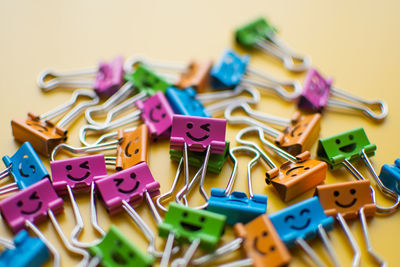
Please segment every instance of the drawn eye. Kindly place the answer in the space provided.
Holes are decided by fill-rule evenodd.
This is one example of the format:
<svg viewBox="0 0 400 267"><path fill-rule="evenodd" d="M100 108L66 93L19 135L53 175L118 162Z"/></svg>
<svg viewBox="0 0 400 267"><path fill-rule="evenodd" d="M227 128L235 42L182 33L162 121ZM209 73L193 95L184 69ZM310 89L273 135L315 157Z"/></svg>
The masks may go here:
<svg viewBox="0 0 400 267"><path fill-rule="evenodd" d="M355 189L351 189L350 192L353 196L356 192L356 190Z"/></svg>
<svg viewBox="0 0 400 267"><path fill-rule="evenodd" d="M354 136L353 135L349 135L349 139L352 140L354 139Z"/></svg>
<svg viewBox="0 0 400 267"><path fill-rule="evenodd" d="M335 140L336 144L340 144L342 142L338 139Z"/></svg>
<svg viewBox="0 0 400 267"><path fill-rule="evenodd" d="M35 199L39 199L39 196L38 196L36 191L35 191L30 195L29 199L34 200Z"/></svg>
<svg viewBox="0 0 400 267"><path fill-rule="evenodd" d="M208 122L207 124L201 125L200 128L208 132L210 132L210 128L209 130L210 125Z"/></svg>
<svg viewBox="0 0 400 267"><path fill-rule="evenodd" d="M188 215L187 211L186 213L185 211L182 215L183 217L187 217Z"/></svg>
<svg viewBox="0 0 400 267"><path fill-rule="evenodd" d="M287 222L290 220L294 220L294 216L290 215L289 215L285 217L284 221Z"/></svg>
<svg viewBox="0 0 400 267"><path fill-rule="evenodd" d="M303 209L302 211L301 209L300 215L302 215L306 213L308 214L311 212L307 209Z"/></svg>
<svg viewBox="0 0 400 267"><path fill-rule="evenodd" d="M186 125L188 129L192 129L193 128L193 124L191 123L189 123Z"/></svg>
<svg viewBox="0 0 400 267"><path fill-rule="evenodd" d="M80 167L85 169L89 169L88 163L90 162L86 161L84 162L79 165Z"/></svg>
<svg viewBox="0 0 400 267"><path fill-rule="evenodd" d="M337 197L340 195L339 191L334 191L334 196Z"/></svg>
<svg viewBox="0 0 400 267"><path fill-rule="evenodd" d="M133 179L137 178L136 177L136 172L135 174L134 172L130 174L130 177Z"/></svg>
<svg viewBox="0 0 400 267"><path fill-rule="evenodd" d="M17 206L20 207L24 206L23 205L23 202L21 200L17 202Z"/></svg>
<svg viewBox="0 0 400 267"><path fill-rule="evenodd" d="M202 216L200 219L200 222L204 222L205 221L205 217Z"/></svg>
<svg viewBox="0 0 400 267"><path fill-rule="evenodd" d="M66 168L67 172L68 171L72 170L72 166L71 165L67 165Z"/></svg>

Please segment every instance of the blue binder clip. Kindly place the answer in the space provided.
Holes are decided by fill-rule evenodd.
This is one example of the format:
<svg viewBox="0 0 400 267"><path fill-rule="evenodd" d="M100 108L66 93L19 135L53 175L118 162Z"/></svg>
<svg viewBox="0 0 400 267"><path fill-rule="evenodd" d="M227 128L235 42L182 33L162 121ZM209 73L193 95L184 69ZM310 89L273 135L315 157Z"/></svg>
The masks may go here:
<svg viewBox="0 0 400 267"><path fill-rule="evenodd" d="M238 85L245 73L250 57L249 55L240 56L231 49L226 49L223 53L217 62L216 62L211 70L211 86L215 89L233 88Z"/></svg>
<svg viewBox="0 0 400 267"><path fill-rule="evenodd" d="M35 183L45 178L49 178L49 174L39 157L29 142L22 143L22 145L13 156L9 157L8 155L2 157L2 159L7 169L6 169L0 173L0 179L5 177L11 174L16 182L11 184L0 188L0 194L2 194L26 188Z"/></svg>
<svg viewBox="0 0 400 267"><path fill-rule="evenodd" d="M233 225L239 222L246 223L260 215L266 213L267 201L267 195L253 194L251 183L251 168L260 160L260 153L251 147L239 146L230 150L229 154L234 164L233 170L226 189L214 188L211 189L211 195L208 201L207 210L227 216L226 224ZM253 159L248 163L247 168L249 197L243 192L235 191L230 193L235 179L237 175L238 162L234 154L239 152L246 153L255 155Z"/></svg>
<svg viewBox="0 0 400 267"><path fill-rule="evenodd" d="M400 195L400 158L397 158L394 164L390 165L385 163L382 167L380 172L379 177L382 183L388 188L393 191L397 194Z"/></svg>
<svg viewBox="0 0 400 267"><path fill-rule="evenodd" d="M43 265L50 257L50 253L48 249L44 243L37 237L33 237L29 236L26 230L22 230L14 237L14 241L15 249L5 249L0 255L0 267L6 267L10 266L17 267L38 267Z"/></svg>
<svg viewBox="0 0 400 267"><path fill-rule="evenodd" d="M166 91L166 96L175 114L186 115L190 116L211 117L211 115L205 108L201 102L196 99L196 91L191 87L184 89L179 89L175 87L169 87Z"/></svg>

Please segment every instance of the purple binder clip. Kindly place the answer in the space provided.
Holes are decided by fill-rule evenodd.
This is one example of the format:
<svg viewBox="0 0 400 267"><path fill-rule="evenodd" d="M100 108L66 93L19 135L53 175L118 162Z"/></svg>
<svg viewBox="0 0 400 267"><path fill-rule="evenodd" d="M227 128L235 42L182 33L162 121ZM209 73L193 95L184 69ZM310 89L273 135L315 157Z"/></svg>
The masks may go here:
<svg viewBox="0 0 400 267"><path fill-rule="evenodd" d="M110 214L114 214L122 210L122 202L125 201L132 205L142 202L145 191L149 192L151 197L161 194L159 190L160 186L159 182L155 181L146 162L142 162L134 166L101 179L95 181L98 190L106 207Z"/></svg>
<svg viewBox="0 0 400 267"><path fill-rule="evenodd" d="M93 88L98 95L103 98L107 98L114 94L118 90L121 85L123 81L123 59L120 55L119 57L114 58L114 59L108 63L103 61L99 62L98 71L96 75Z"/></svg>
<svg viewBox="0 0 400 267"><path fill-rule="evenodd" d="M225 145L226 119L221 119L178 115L174 115L172 125L171 140L170 148L172 149L183 150L185 143L189 149L189 150L194 151L202 152L206 150L209 145L212 153L220 154L224 153Z"/></svg>
<svg viewBox="0 0 400 267"><path fill-rule="evenodd" d="M163 137L169 137L172 123L172 118L174 113L168 101L165 96L162 92L157 92L156 94L150 97L144 101L141 100L137 101L136 105L141 111L141 117L144 122L147 126L150 134L152 138Z"/></svg>

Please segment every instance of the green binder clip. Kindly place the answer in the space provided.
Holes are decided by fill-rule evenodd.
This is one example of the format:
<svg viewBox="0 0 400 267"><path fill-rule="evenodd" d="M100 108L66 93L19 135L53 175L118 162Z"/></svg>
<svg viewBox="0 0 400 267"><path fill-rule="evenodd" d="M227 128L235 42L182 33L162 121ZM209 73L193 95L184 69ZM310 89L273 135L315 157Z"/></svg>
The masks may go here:
<svg viewBox="0 0 400 267"><path fill-rule="evenodd" d="M133 73L128 73L124 75L125 80L130 81L140 92L144 92L150 96L154 95L156 92L160 91L164 93L171 84L166 81L147 67L140 63Z"/></svg>
<svg viewBox="0 0 400 267"><path fill-rule="evenodd" d="M317 154L322 160L328 163L330 169L336 169L340 167L345 160L353 163L359 161L361 158L364 149L366 155L369 157L373 156L377 147L375 144L371 144L363 128L359 127L332 136L320 139L318 143Z"/></svg>
<svg viewBox="0 0 400 267"><path fill-rule="evenodd" d="M245 48L255 48L272 55L282 60L286 69L295 72L301 72L306 70L311 67L311 61L310 57L296 53L283 42L276 34L276 29L263 18L259 18L237 29L235 33L236 41Z"/></svg>
<svg viewBox="0 0 400 267"><path fill-rule="evenodd" d="M230 142L226 140L225 145L225 149L223 154L211 154L209 158L208 166L207 167L207 171L208 171L218 174L221 172L223 166L227 159L230 146ZM189 151L188 154L189 161L189 165L195 167L202 167L205 156L205 152L197 152ZM179 163L182 157L182 151L178 150L170 149L170 159Z"/></svg>
<svg viewBox="0 0 400 267"><path fill-rule="evenodd" d="M160 237L168 238L165 248L163 256L161 260L160 266L167 266L175 239L180 243L191 243L183 258L176 259L171 266L187 266L193 255L199 246L203 249L209 251L214 251L224 231L226 216L204 210L198 210L175 203L170 203L169 208L162 223L158 225L159 233Z"/></svg>
<svg viewBox="0 0 400 267"><path fill-rule="evenodd" d="M90 266L98 266L93 262L99 263L103 266L111 267L126 266L145 267L150 266L154 263L154 258L149 255L142 252L128 239L125 236L116 226L112 225L110 229L99 244L88 248L89 252L94 256L91 261ZM95 265L91 265L92 263Z"/></svg>

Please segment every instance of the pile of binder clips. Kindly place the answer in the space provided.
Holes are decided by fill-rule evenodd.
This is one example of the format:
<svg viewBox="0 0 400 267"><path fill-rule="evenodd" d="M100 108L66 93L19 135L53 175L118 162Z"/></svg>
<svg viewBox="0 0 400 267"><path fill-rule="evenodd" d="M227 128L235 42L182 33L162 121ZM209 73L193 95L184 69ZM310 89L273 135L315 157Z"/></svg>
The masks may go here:
<svg viewBox="0 0 400 267"><path fill-rule="evenodd" d="M395 212L400 201L400 158L392 165L384 165L378 176L369 159L378 148L370 142L363 128L350 129L318 140L317 161L308 151L319 137L321 119L325 108L332 107L355 111L375 121L383 120L389 112L385 102L364 100L334 87L331 79L324 78L311 64L310 58L296 53L279 39L275 28L262 18L236 29L235 36L237 43L250 51L259 49L281 59L285 68L295 72L308 71L302 86L298 81L281 81L249 65L250 55L241 55L230 49L226 50L216 62L206 60L172 65L142 57L133 57L125 61L120 56L109 62L100 62L97 67L75 72L64 73L45 71L38 77L38 86L44 91L60 88L87 88L73 90L71 100L51 111L40 115L29 111L26 119L12 119L12 136L23 145L12 155L2 157L6 168L0 178L11 176L14 181L0 188L0 193L7 196L0 201L1 216L15 234L14 240L0 239L4 247L0 257L0 266L40 266L52 258L55 266L60 266L60 254L36 226L49 219L68 252L82 255L81 266L150 266L159 261L159 266L196 266L212 264L213 260L242 248L247 258L223 266L285 266L291 262L291 249L298 245L317 266L341 265L333 249L327 231L333 230L335 218L344 232L354 253L353 266L359 266L361 251L345 221L360 218L368 252L379 265L385 265L385 261L373 251L368 235L366 218ZM157 146L156 140L169 139L171 159L179 164L170 189L162 188L147 164L148 143ZM115 226L105 231L98 222L96 211L96 195L111 216L125 211L143 233L149 243L147 251L142 251ZM315 192L313 197L267 214L267 195L253 193L251 175L252 167L261 161L268 168L264 178L267 186L272 186L281 200L287 202L307 192ZM303 113L297 112L289 119L257 111L255 107L264 91L276 93L285 101L295 102ZM79 206L74 197L78 193L89 194L92 226L103 238L83 243L79 238L84 226ZM219 174L227 161L232 161L233 169L225 188L212 188L209 193L204 188L207 172ZM248 190L232 191L237 175L239 154L251 155L247 168ZM76 225L68 237L57 220L57 215L63 212L63 201L70 201ZM143 203L147 205L158 228L158 236L165 239L164 249L155 246L157 236L134 209ZM68 126L83 113L87 122L78 132L82 147L67 145ZM344 166L357 180L333 184L324 184L328 169L336 169ZM330 259L323 260L306 242L318 236L327 250ZM189 207L187 196L197 185L205 202L197 207ZM236 137L236 147L225 138L227 123L243 125ZM396 202L391 207L382 207L376 203L373 186ZM237 239L224 244L220 241L226 227L233 227ZM354 167L354 163L365 162L373 183ZM37 153L50 158L50 173L44 166ZM245 139L252 135L258 138L259 144ZM56 159L60 152L69 155L68 159ZM379 107L379 112L373 111L372 106ZM190 176L190 168L197 170ZM216 91L206 92L210 87Z"/></svg>

